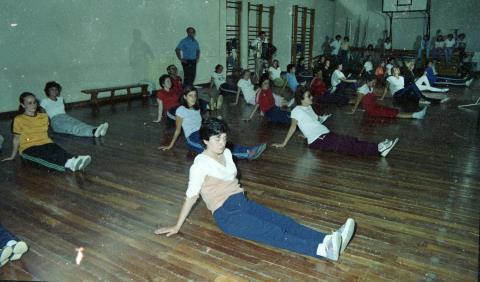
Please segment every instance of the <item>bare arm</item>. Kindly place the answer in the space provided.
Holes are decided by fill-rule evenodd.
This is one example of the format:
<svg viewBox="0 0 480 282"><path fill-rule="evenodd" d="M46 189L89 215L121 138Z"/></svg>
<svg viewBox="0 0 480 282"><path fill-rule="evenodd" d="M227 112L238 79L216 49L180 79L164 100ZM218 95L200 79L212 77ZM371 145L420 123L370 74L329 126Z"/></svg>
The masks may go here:
<svg viewBox="0 0 480 282"><path fill-rule="evenodd" d="M178 218L177 222L175 226L165 227L160 228L156 230L155 229L155 234L160 235L160 234L164 234L168 237L175 234L179 231L185 220L189 214L198 197L194 197L190 198L188 196L185 200L179 215Z"/></svg>
<svg viewBox="0 0 480 282"><path fill-rule="evenodd" d="M200 57L200 51L201 50L197 49L196 55L196 59L197 63Z"/></svg>
<svg viewBox="0 0 480 282"><path fill-rule="evenodd" d="M297 120L292 118L291 120L291 124L286 136L283 142L284 143L279 144L279 143L272 144L273 147L282 148L280 147L285 147L288 142L294 133L297 127Z"/></svg>
<svg viewBox="0 0 480 282"><path fill-rule="evenodd" d="M358 81L356 80L352 80L354 79L349 80L344 77L340 78L341 81L348 83L355 83Z"/></svg>
<svg viewBox="0 0 480 282"><path fill-rule="evenodd" d="M209 89L213 89L212 88L214 84L214 79L212 76L210 84Z"/></svg>
<svg viewBox="0 0 480 282"><path fill-rule="evenodd" d="M183 64L184 62L184 61L181 56L181 50L178 48L176 48L175 51L177 57Z"/></svg>
<svg viewBox="0 0 480 282"><path fill-rule="evenodd" d="M2 160L3 161L7 161L14 160L18 152L18 150L20 142L20 135L14 133L12 143L13 144L11 156Z"/></svg>
<svg viewBox="0 0 480 282"><path fill-rule="evenodd" d="M357 98L355 103L353 107L351 112L346 112L349 114L354 114L356 111L363 97L363 94L362 94L358 92L357 93Z"/></svg>
<svg viewBox="0 0 480 282"><path fill-rule="evenodd" d="M169 145L167 146L161 146L157 148L165 151L166 150L170 150L173 146L178 138L181 132L181 127L183 122L183 118L176 116L176 129L173 136L171 141Z"/></svg>
<svg viewBox="0 0 480 282"><path fill-rule="evenodd" d="M163 103L161 99L157 98L158 108L158 115L157 119L152 122L157 122L157 123L161 121L162 120L163 108Z"/></svg>
<svg viewBox="0 0 480 282"><path fill-rule="evenodd" d="M237 105L238 103L239 98L241 90L241 89L239 86L237 92L235 100L235 102L231 104L233 105Z"/></svg>
<svg viewBox="0 0 480 282"><path fill-rule="evenodd" d="M389 88L389 84L387 80L386 84L383 94L379 100L383 100Z"/></svg>
<svg viewBox="0 0 480 282"><path fill-rule="evenodd" d="M253 110L250 115L247 119L244 119L244 121L249 121L251 120L258 109L259 108L259 104L256 104Z"/></svg>

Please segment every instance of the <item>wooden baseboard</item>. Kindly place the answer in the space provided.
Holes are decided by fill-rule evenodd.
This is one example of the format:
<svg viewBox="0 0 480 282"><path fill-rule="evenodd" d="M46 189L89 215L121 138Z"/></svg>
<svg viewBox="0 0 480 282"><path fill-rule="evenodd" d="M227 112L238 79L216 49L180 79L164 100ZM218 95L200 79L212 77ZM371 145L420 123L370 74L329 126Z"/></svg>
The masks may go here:
<svg viewBox="0 0 480 282"><path fill-rule="evenodd" d="M133 93L129 96L125 95L118 96L112 97L114 98L108 97L98 98L98 106L102 106L102 105L120 102L124 102L130 100L136 100L144 98L141 93ZM77 108L88 107L92 106L89 100L81 101L66 103L66 110ZM10 111L6 112L0 113L0 120L10 120L14 118L18 113L18 111Z"/></svg>

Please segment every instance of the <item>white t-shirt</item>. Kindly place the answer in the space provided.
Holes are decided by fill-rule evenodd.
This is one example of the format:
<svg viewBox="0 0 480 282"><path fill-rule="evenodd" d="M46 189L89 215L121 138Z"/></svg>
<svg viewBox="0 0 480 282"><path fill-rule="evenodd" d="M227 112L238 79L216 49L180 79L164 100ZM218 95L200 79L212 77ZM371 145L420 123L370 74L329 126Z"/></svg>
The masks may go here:
<svg viewBox="0 0 480 282"><path fill-rule="evenodd" d="M331 54L334 55L338 55L341 45L341 42L336 40L335 40L330 44L330 48L331 46L332 48Z"/></svg>
<svg viewBox="0 0 480 282"><path fill-rule="evenodd" d="M455 43L455 39L450 39L452 40L447 39L443 42L445 42L445 47L450 48L454 47L456 42Z"/></svg>
<svg viewBox="0 0 480 282"><path fill-rule="evenodd" d="M307 139L308 144L312 143L319 137L330 132L328 128L323 125L318 119L318 115L316 114L311 106L306 107L298 105L291 111L291 118L297 120L298 126L303 134Z"/></svg>
<svg viewBox="0 0 480 282"><path fill-rule="evenodd" d="M199 130L201 126L202 117L201 119L201 117L200 110L190 109L188 109L182 105L176 110L176 116L183 118L182 127L185 137L188 137L193 133Z"/></svg>
<svg viewBox="0 0 480 282"><path fill-rule="evenodd" d="M214 83L217 89L218 90L223 83L225 83L226 80L224 75L221 73L213 72L212 77L214 81Z"/></svg>
<svg viewBox="0 0 480 282"><path fill-rule="evenodd" d="M404 88L404 78L403 76L399 76L398 78L394 76L391 76L387 78L388 84L389 82L389 87L391 95L393 95L398 91Z"/></svg>
<svg viewBox="0 0 480 282"><path fill-rule="evenodd" d="M190 198L199 195L203 183L206 176L211 176L221 180L228 181L235 180L237 173L237 169L233 160L232 155L230 150L226 148L223 153L225 161L225 166L224 166L211 158L203 154L199 154L195 159L193 164L190 168L190 173L188 187L186 192L186 196Z"/></svg>
<svg viewBox="0 0 480 282"><path fill-rule="evenodd" d="M62 97L57 97L57 101L53 101L53 100L49 98L45 98L41 100L40 106L45 109L46 112L49 117L49 118L53 118L55 116L59 114L66 114L65 109L64 101Z"/></svg>
<svg viewBox="0 0 480 282"><path fill-rule="evenodd" d="M281 77L281 69L280 67L276 68L272 67L268 67L270 68L268 70L271 76L271 79L274 80Z"/></svg>
<svg viewBox="0 0 480 282"><path fill-rule="evenodd" d="M386 70L387 76L391 76L392 74L393 65L391 64L387 64L386 66Z"/></svg>
<svg viewBox="0 0 480 282"><path fill-rule="evenodd" d="M241 90L247 104L255 105L255 94L254 85L252 84L250 79L246 80L242 78L238 81L237 85Z"/></svg>
<svg viewBox="0 0 480 282"><path fill-rule="evenodd" d="M443 48L445 47L445 41L435 41L435 48L440 48L438 49Z"/></svg>
<svg viewBox="0 0 480 282"><path fill-rule="evenodd" d="M366 72L370 72L373 71L373 63L370 61L366 61L364 64L364 68Z"/></svg>
<svg viewBox="0 0 480 282"><path fill-rule="evenodd" d="M341 78L346 78L344 74L339 70L335 70L332 75L331 77L332 93L335 91L337 85L342 81Z"/></svg>
<svg viewBox="0 0 480 282"><path fill-rule="evenodd" d="M357 92L363 95L366 95L373 92L373 89L371 88L366 84L364 84L364 85L357 89Z"/></svg>

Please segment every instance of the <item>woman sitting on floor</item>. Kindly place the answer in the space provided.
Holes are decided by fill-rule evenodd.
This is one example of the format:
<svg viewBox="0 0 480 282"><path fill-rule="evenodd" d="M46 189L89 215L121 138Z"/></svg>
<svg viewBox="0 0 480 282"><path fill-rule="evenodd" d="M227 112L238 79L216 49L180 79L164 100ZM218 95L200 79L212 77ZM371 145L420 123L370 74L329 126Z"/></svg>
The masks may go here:
<svg viewBox="0 0 480 282"><path fill-rule="evenodd" d="M314 111L312 107L312 96L308 90L304 88L299 88L295 94L295 98L297 105L291 112L291 125L282 144L272 144L272 146L280 148L285 147L295 131L298 125L302 133L307 139L310 148L325 151L335 152L341 154L363 156L379 156L386 157L391 150L398 143L398 138L377 143L361 141L354 137L340 135L332 132L321 123L326 119L318 116Z"/></svg>
<svg viewBox="0 0 480 282"><path fill-rule="evenodd" d="M274 86L278 87L282 87L284 86L286 82L281 76L281 69L279 65L279 61L275 59L276 60L273 60L272 64L273 65L268 68L269 76L272 81Z"/></svg>
<svg viewBox="0 0 480 282"><path fill-rule="evenodd" d="M434 61L429 61L427 67L425 71L426 77L427 77L430 84L435 85L446 85L463 86L468 87L470 86L474 79L475 78L467 76L463 77L457 77L439 76L436 70Z"/></svg>
<svg viewBox="0 0 480 282"><path fill-rule="evenodd" d="M273 123L288 124L290 123L289 111L284 111L280 109L280 106L286 106L287 102L281 97L277 95L273 94L272 90L270 87L270 81L268 77L262 76L260 83L260 89L257 90L256 97L256 104L247 121L251 120L254 115L259 108L268 121Z"/></svg>
<svg viewBox="0 0 480 282"><path fill-rule="evenodd" d="M374 93L374 89L376 78L372 76L367 77L366 81L361 87L357 89L357 99L355 104L349 114L354 114L356 111L360 103L362 103L362 105L367 114L368 115L374 117L397 118L404 118L423 119L426 113L426 106L420 111L412 113L401 113L398 109L386 107L380 105L376 103L377 99Z"/></svg>
<svg viewBox="0 0 480 282"><path fill-rule="evenodd" d="M392 69L393 75L389 76L386 81L387 83L383 94L381 100L383 100L388 90L389 90L395 102L401 106L405 112L417 111L420 100L423 99L421 103L428 104L432 103L437 104L441 103L443 99L436 99L427 97L423 94L415 83L408 85L405 82L405 78L400 75L400 69L396 66Z"/></svg>
<svg viewBox="0 0 480 282"><path fill-rule="evenodd" d="M221 64L217 64L213 73L211 77L210 89L213 89L213 85L216 88L216 92L211 92L210 94L211 98L210 103L210 109L213 110L217 109L218 110L222 108L225 93L233 93L233 94L237 93L238 89L235 85L231 85L227 83L226 78L223 72L224 68Z"/></svg>
<svg viewBox="0 0 480 282"><path fill-rule="evenodd" d="M54 132L83 137L96 137L105 136L110 125L106 122L96 127L87 124L66 114L64 100L60 95L62 89L61 85L54 81L50 81L45 84L44 91L47 97L47 98L42 99L40 105L46 112L50 120L50 124Z"/></svg>
<svg viewBox="0 0 480 282"><path fill-rule="evenodd" d="M21 113L14 118L12 127L13 135L13 146L11 156L2 161L14 160L18 152L24 160L44 166L48 168L63 172L67 169L74 171L82 170L91 163L91 157L87 155L75 156L67 152L51 140L48 135L48 129L49 123L47 114L38 112L38 103L34 94L27 92L23 92L19 97L20 104L19 111Z"/></svg>
<svg viewBox="0 0 480 282"><path fill-rule="evenodd" d="M204 148L200 139L200 135L199 131L201 126L202 120L198 103L197 92L196 88L187 85L184 89L183 95L181 99L181 106L176 111L176 129L169 145L167 146L161 146L157 149L166 150L170 150L180 135L182 128L184 133L187 145L190 150L198 154L203 152ZM261 155L266 148L266 144L261 144L250 147L235 145L232 146L232 154L239 159L247 159L251 160L256 159Z"/></svg>
<svg viewBox="0 0 480 282"><path fill-rule="evenodd" d="M426 70L423 74L423 75L417 78L415 76L414 71L415 67L415 63L412 59L412 61L406 62L405 65L406 69L403 74L405 78L405 84L408 85L414 82L420 91L440 92L441 93L447 92L450 90L447 88L438 88L431 86L431 84L428 78L428 67Z"/></svg>
<svg viewBox="0 0 480 282"><path fill-rule="evenodd" d="M251 105L255 105L255 94L254 85L251 80L251 75L249 70L247 69L246 69L242 71L241 76L237 84L238 89L237 92L236 96L235 101L232 105L237 105L239 101L240 93L242 93L246 103Z"/></svg>
<svg viewBox="0 0 480 282"><path fill-rule="evenodd" d="M296 222L292 219L246 198L237 178L237 170L232 158L232 153L226 148L228 128L225 122L217 119L210 119L205 122L200 129L201 143L205 149L202 154L198 155L190 169L186 198L179 214L176 225L155 230L155 234L165 234L169 236L178 233L196 201L201 196L207 207L212 213L217 226L224 232L230 235L284 249L308 256L321 257L336 261L347 246L352 238L355 227L355 221L349 218L343 226L329 235L314 230Z"/></svg>
<svg viewBox="0 0 480 282"><path fill-rule="evenodd" d="M159 85L163 88L155 92L158 105L158 118L152 122L161 122L164 111L168 118L174 121L175 119L175 111L180 105L179 101L182 93L174 92L172 89L172 81L170 75L164 74L159 79Z"/></svg>

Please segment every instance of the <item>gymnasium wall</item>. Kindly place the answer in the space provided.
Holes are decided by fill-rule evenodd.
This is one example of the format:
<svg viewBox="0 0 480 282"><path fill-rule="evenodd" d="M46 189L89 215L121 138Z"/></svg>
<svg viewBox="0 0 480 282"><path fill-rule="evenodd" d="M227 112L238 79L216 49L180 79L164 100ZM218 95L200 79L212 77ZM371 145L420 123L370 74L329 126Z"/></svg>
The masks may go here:
<svg viewBox="0 0 480 282"><path fill-rule="evenodd" d="M467 34L468 43L467 50L472 51L480 51L480 39L477 28L480 24L480 18L477 16L480 11L480 1L476 0L450 1L440 0L431 0L431 34L435 34L437 29L441 29L443 34L452 33L454 28ZM364 37L367 18L368 22L366 44L372 44L376 45L383 36L383 30L389 29L389 21L387 17L381 13L382 9L382 0L367 0L363 1L351 0L337 0L335 3L335 22L334 33L344 35L345 31L345 25L348 17L352 19L352 30L354 34L359 33L361 39ZM419 41L419 37L424 33L423 26L423 19L403 19L401 20L394 20L393 27L393 48L401 49L405 48L410 49L416 48ZM359 44L364 41L359 39Z"/></svg>
<svg viewBox="0 0 480 282"><path fill-rule="evenodd" d="M186 36L185 27L194 26L197 30L197 36L201 49L201 57L197 70L197 83L208 82L215 63L225 63L225 46L226 2L222 0L169 1L165 0L131 0L127 1L105 0L41 0L1 0L0 8L0 112L13 111L18 107L18 95L24 91L30 91L43 98L43 86L46 81L57 80L63 87L63 95L67 102L86 100L90 97L79 91L83 89L123 85L140 82L151 84L150 89L158 87L158 77L164 73L167 65L175 63L181 72L181 66L175 55L174 50L180 39ZM298 5L316 9L314 55L322 54L320 46L326 35L331 36L333 29L335 3L329 0L273 0L255 1L250 2L275 6L274 25L274 43L278 49L277 57L280 61L283 69L289 63L292 25L292 5ZM247 1L243 0L245 20L247 16ZM243 42L245 52L247 42ZM109 94L104 92L101 97Z"/></svg>

